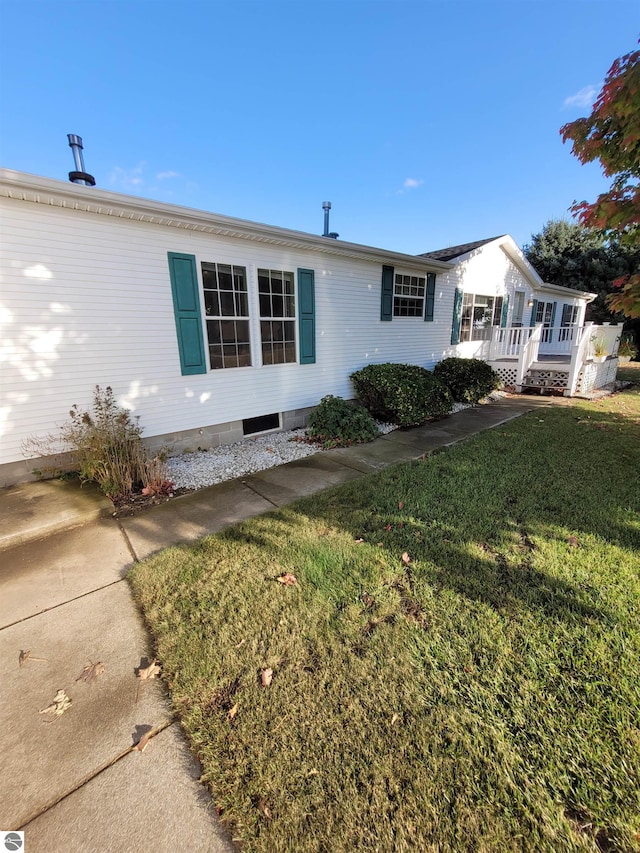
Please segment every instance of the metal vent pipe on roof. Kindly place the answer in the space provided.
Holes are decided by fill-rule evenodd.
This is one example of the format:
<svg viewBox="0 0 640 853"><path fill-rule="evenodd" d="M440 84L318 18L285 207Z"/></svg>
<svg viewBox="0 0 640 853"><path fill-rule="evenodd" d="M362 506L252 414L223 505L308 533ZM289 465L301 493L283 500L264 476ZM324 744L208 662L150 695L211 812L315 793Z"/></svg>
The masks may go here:
<svg viewBox="0 0 640 853"><path fill-rule="evenodd" d="M78 184L88 186L95 186L95 178L86 172L83 159L83 147L82 138L74 134L68 134L68 143L72 150L73 154L76 171L69 172L69 181Z"/></svg>
<svg viewBox="0 0 640 853"><path fill-rule="evenodd" d="M322 236L337 239L340 235L336 232L329 232L329 212L331 208L331 202L327 201L323 201L322 205L324 212L324 231Z"/></svg>

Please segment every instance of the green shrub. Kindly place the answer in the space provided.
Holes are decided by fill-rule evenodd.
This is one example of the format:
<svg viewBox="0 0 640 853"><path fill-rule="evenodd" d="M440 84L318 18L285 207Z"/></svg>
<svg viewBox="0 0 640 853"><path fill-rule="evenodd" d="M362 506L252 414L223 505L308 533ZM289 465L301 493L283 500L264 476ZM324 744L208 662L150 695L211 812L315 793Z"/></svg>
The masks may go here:
<svg viewBox="0 0 640 853"><path fill-rule="evenodd" d="M307 433L312 440L322 443L325 447L345 446L350 444L371 441L379 435L379 430L369 412L360 406L352 404L339 397L328 395L321 399L319 406L309 415Z"/></svg>
<svg viewBox="0 0 640 853"><path fill-rule="evenodd" d="M449 389L454 399L459 402L474 404L497 388L501 387L501 381L497 373L483 360L451 357L443 360L435 365L433 372Z"/></svg>
<svg viewBox="0 0 640 853"><path fill-rule="evenodd" d="M374 417L405 427L420 425L427 421L450 413L453 406L453 401L447 387L427 369L414 365L386 363L369 365L352 374L351 378L359 399Z"/></svg>

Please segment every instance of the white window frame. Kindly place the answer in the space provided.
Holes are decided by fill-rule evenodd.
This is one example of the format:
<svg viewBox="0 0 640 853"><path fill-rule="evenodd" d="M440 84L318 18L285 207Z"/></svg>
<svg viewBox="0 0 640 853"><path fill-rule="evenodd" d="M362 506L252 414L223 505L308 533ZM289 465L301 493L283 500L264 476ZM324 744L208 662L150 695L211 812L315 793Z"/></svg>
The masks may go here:
<svg viewBox="0 0 640 853"><path fill-rule="evenodd" d="M526 294L524 290L514 290L514 300L511 324L514 327L523 327L523 322ZM517 304L521 301L520 305Z"/></svg>
<svg viewBox="0 0 640 853"><path fill-rule="evenodd" d="M254 365L254 356L252 343L251 302L251 290L249 268L246 263L236 263L232 261L214 260L201 260L199 266L202 283L204 329L209 371L250 368ZM220 267L230 267L232 279L235 283L236 270L244 270L244 281L246 290L221 290L219 286ZM225 353L224 346L236 346L237 360L240 359L238 347L248 346L248 364L224 365ZM222 313L221 292L233 293L234 314L228 314ZM228 342L224 344L222 324L234 322L235 343ZM247 341L238 342L236 322L246 323L248 337ZM214 288L206 286L205 272L215 272L218 286ZM220 343L211 343L209 333L214 323L218 324ZM214 364L212 356L212 347L221 346L222 364ZM239 299L245 293L246 314L237 313ZM208 311L208 304L216 302L216 297L207 296L210 293L217 294L218 311Z"/></svg>
<svg viewBox="0 0 640 853"><path fill-rule="evenodd" d="M424 319L426 294L427 276L414 273L399 271L395 270L394 275L393 304L392 318ZM400 313L403 302L406 309L412 306L412 313Z"/></svg>
<svg viewBox="0 0 640 853"><path fill-rule="evenodd" d="M255 289L257 298L258 336L261 364L265 367L276 367L288 364L295 364L299 362L297 323L297 278L294 270L277 269L271 265L255 267ZM285 313L281 315L273 314L263 314L262 310L261 295L266 297L266 293L260 291L260 279L263 272L268 273L270 282L272 274L281 273L283 283L286 276L290 276L292 290L291 294L287 294L293 302L293 313L289 315ZM262 322L289 324L293 331L293 358L280 361L265 361L265 344L270 343L263 340L262 329ZM269 294L271 307L275 295L272 290ZM286 356L286 348L283 337L283 352ZM284 308L285 295L283 290L282 296ZM271 352L273 356L274 350L272 341Z"/></svg>
<svg viewBox="0 0 640 853"><path fill-rule="evenodd" d="M465 292L463 296L462 310L460 326L460 342L479 341L491 340L491 329L501 324L502 309L504 302L504 295L475 294ZM484 300L491 304L486 306L491 312L490 321L487 316L482 320L474 320L476 308L485 308L479 301ZM465 329L465 313L466 309L470 309L469 326Z"/></svg>

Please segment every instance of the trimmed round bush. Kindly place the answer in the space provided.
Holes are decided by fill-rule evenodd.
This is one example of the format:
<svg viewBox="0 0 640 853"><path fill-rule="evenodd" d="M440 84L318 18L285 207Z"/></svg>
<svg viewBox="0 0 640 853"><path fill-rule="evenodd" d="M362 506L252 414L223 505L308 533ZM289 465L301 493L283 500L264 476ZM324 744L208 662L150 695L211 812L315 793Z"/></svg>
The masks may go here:
<svg viewBox="0 0 640 853"><path fill-rule="evenodd" d="M321 443L326 447L335 447L370 441L379 436L379 430L375 422L367 410L360 406L352 404L340 397L328 395L321 399L319 406L310 413L308 421L307 433L310 438Z"/></svg>
<svg viewBox="0 0 640 853"><path fill-rule="evenodd" d="M415 426L451 413L453 400L446 386L428 370L416 365L385 363L368 365L350 376L359 399L374 417L405 427Z"/></svg>
<svg viewBox="0 0 640 853"><path fill-rule="evenodd" d="M484 360L452 357L443 360L436 364L433 372L449 389L454 399L458 402L474 404L502 385L501 380L497 373Z"/></svg>

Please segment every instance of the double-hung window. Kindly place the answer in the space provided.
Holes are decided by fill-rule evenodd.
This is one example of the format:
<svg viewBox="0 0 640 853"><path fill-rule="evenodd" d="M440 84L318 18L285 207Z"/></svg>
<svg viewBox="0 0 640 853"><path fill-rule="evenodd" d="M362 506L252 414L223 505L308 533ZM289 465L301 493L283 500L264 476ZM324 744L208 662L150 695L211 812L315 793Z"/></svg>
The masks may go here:
<svg viewBox="0 0 640 853"><path fill-rule="evenodd" d="M394 283L393 317L422 317L424 313L424 306L426 282L426 278L420 276L395 273Z"/></svg>
<svg viewBox="0 0 640 853"><path fill-rule="evenodd" d="M562 313L561 326L564 327L568 327L576 325L578 313L578 306L566 304L563 307Z"/></svg>
<svg viewBox="0 0 640 853"><path fill-rule="evenodd" d="M290 363L296 362L295 329L295 301L294 272L266 269L258 269L258 288L260 312L260 324L263 365Z"/></svg>
<svg viewBox="0 0 640 853"><path fill-rule="evenodd" d="M257 360L257 366L293 363L316 364L315 274L313 269L286 270L248 267L244 265L206 261L200 263L202 282L201 291L196 255L168 251L169 274L182 376L200 374L212 370L249 367Z"/></svg>
<svg viewBox="0 0 640 853"><path fill-rule="evenodd" d="M210 365L211 369L251 366L247 274L245 266L202 262L203 287Z"/></svg>
<svg viewBox="0 0 640 853"><path fill-rule="evenodd" d="M487 340L491 339L491 331L493 326L499 326L501 322L503 296L487 296L475 294L465 293L463 299L460 332L460 341L466 341Z"/></svg>
<svg viewBox="0 0 640 853"><path fill-rule="evenodd" d="M558 333L558 338L560 342L569 341L574 341L574 328L577 323L578 313L579 309L578 306L568 304L564 304L562 309L561 326Z"/></svg>

